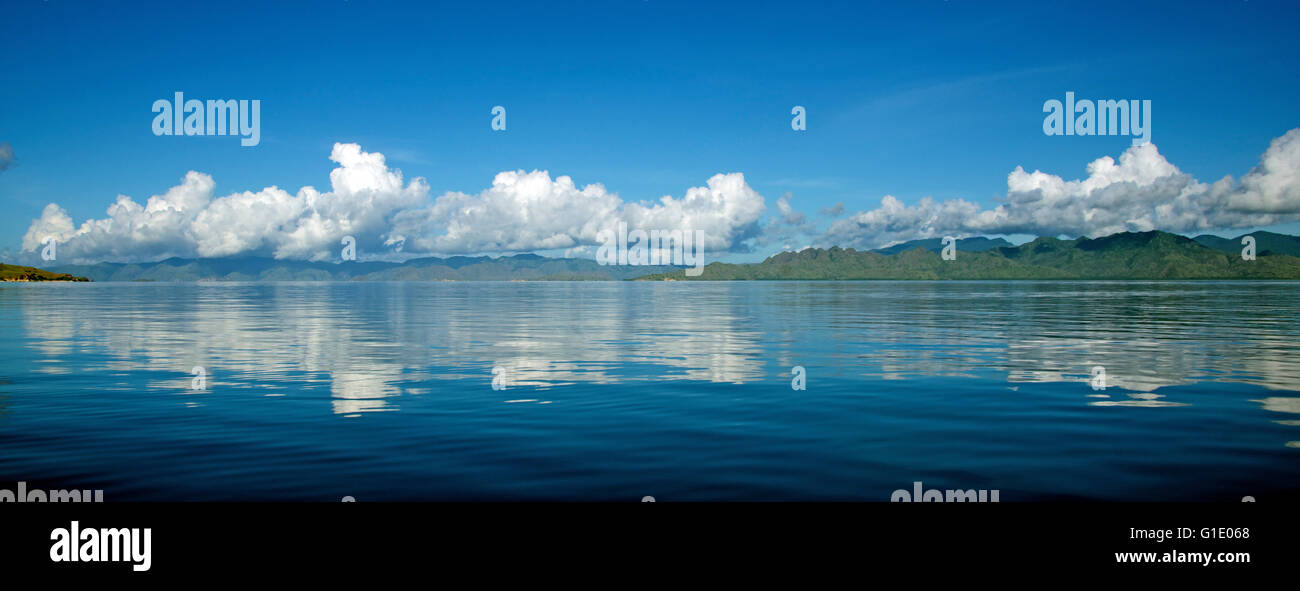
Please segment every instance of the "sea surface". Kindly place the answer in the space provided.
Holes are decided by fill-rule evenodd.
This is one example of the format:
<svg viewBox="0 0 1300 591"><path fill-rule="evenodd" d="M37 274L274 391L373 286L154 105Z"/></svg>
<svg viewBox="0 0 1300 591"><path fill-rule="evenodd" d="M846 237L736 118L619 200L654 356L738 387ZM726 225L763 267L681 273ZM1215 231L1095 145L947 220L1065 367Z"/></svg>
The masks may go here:
<svg viewBox="0 0 1300 591"><path fill-rule="evenodd" d="M0 284L0 487L103 489L105 501L340 500L608 500L612 501L793 500L889 501L895 489L997 489L1001 502L1054 500L1221 501L1296 499L1300 488L1300 282L864 282L123 283Z"/></svg>

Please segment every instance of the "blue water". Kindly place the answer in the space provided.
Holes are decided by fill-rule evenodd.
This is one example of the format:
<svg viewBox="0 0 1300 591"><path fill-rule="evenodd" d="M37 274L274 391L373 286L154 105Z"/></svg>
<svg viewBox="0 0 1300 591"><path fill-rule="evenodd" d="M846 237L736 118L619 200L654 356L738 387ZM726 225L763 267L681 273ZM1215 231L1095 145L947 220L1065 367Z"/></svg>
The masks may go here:
<svg viewBox="0 0 1300 591"><path fill-rule="evenodd" d="M7 284L0 286L0 489L22 480L48 488L103 488L105 500L522 500L888 500L892 491L913 487L999 490L1001 501L1080 499L1162 501L1294 498L1300 490L1300 284L1284 282L187 283ZM806 369L806 390L791 389L793 366ZM1092 367L1105 367L1106 389L1093 389ZM504 390L493 389L493 368L500 368ZM203 388L195 390L195 366L204 367Z"/></svg>

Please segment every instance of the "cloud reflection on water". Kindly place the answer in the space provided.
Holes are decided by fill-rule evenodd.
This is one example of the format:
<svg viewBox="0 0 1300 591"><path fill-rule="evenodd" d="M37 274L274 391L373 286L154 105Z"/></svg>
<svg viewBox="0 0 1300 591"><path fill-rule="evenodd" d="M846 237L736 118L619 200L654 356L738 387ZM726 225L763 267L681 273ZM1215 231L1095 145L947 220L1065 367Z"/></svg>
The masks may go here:
<svg viewBox="0 0 1300 591"><path fill-rule="evenodd" d="M208 367L208 391L239 388L265 395L292 394L293 386L328 392L328 409L342 415L399 409L401 396L437 395L440 381L480 382L486 396L499 395L502 401L537 398L519 393L580 383L622 384L653 380L687 380L733 383L788 383L789 366L808 365L814 388L818 376L835 374L867 380L913 380L935 376L1002 377L1008 383L1079 382L1081 403L1103 406L1175 406L1189 403L1155 392L1164 387L1206 382L1247 383L1285 392L1300 389L1295 283L949 282L740 283L434 283L114 284L6 288L5 301L20 306L27 346L41 353L34 371L56 376L73 371L64 361L71 354L90 356L110 378L109 390L129 388L124 376L148 371L150 389L187 395L192 365ZM1260 402L1267 410L1300 413L1300 398L1272 397ZM1088 387L1089 367L1105 366L1109 389L1095 393ZM490 369L503 366L510 390L493 392Z"/></svg>

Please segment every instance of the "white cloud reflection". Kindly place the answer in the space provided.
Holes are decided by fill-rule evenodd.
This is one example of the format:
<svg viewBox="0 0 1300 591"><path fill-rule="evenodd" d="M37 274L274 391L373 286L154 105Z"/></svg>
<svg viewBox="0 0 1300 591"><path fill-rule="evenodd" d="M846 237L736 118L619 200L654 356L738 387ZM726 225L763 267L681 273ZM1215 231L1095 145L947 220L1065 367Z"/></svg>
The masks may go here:
<svg viewBox="0 0 1300 591"><path fill-rule="evenodd" d="M908 381L943 376L959 379L1001 377L1007 384L1077 382L1081 403L1102 406L1173 406L1192 403L1167 387L1208 382L1240 382L1280 391L1300 390L1300 357L1293 326L1279 320L1294 287L1282 284L1134 284L1112 283L1002 284L853 283L799 284L545 283L432 283L107 284L7 287L6 301L18 302L27 346L38 353L32 371L49 375L102 371L106 391L149 391L183 395L194 403L213 393L320 399L331 412L342 415L399 409L404 398L430 397L439 402L536 400L563 404L566 385L689 381L734 384L786 384L792 364L810 365L811 389L835 376ZM1300 413L1296 398L1272 397L1259 402L1267 410ZM1107 390L1096 393L1088 387L1088 370L1096 364L1107 368ZM188 388L195 364L208 368L208 388L197 393ZM505 368L509 390L498 392L490 388L493 366Z"/></svg>

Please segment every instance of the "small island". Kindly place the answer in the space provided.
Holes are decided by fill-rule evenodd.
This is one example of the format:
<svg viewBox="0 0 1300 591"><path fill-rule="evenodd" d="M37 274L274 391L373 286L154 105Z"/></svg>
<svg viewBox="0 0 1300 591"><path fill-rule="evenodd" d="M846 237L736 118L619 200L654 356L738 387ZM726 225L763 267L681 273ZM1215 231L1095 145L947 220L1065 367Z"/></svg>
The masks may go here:
<svg viewBox="0 0 1300 591"><path fill-rule="evenodd" d="M54 281L89 282L90 279L65 273L56 273L32 267L0 263L0 281L7 282L31 282Z"/></svg>

